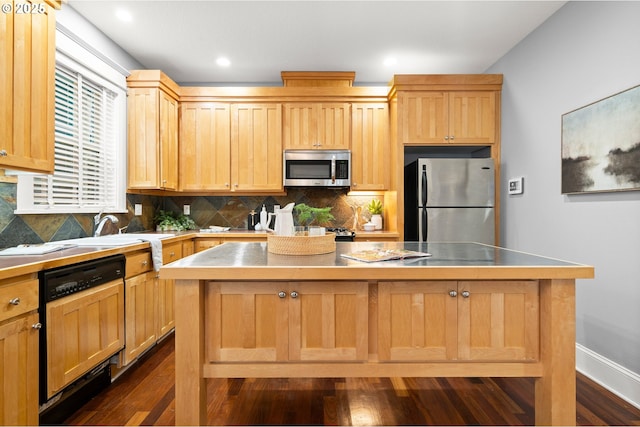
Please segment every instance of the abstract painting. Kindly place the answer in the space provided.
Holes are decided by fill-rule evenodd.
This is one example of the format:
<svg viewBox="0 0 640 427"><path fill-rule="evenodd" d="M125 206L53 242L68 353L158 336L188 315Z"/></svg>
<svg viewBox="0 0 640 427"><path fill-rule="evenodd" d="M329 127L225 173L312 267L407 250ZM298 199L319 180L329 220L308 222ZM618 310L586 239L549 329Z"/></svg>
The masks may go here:
<svg viewBox="0 0 640 427"><path fill-rule="evenodd" d="M562 115L562 194L635 190L640 190L640 85Z"/></svg>

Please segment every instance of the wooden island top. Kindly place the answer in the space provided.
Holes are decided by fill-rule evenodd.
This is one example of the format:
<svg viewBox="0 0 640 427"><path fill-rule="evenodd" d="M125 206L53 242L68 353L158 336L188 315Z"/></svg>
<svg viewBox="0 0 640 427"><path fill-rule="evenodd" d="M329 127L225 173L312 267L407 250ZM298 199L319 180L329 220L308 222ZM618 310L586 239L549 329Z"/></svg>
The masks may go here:
<svg viewBox="0 0 640 427"><path fill-rule="evenodd" d="M207 425L207 400L205 378L262 377L468 377L481 376L532 377L536 379L536 425L571 425L576 423L575 366L575 279L593 278L594 267L477 243L338 242L335 253L298 256L271 254L264 243L226 243L161 267L160 278L175 279L176 375L176 424L181 425ZM366 249L404 249L430 253L431 257L368 263L345 258L340 255Z"/></svg>

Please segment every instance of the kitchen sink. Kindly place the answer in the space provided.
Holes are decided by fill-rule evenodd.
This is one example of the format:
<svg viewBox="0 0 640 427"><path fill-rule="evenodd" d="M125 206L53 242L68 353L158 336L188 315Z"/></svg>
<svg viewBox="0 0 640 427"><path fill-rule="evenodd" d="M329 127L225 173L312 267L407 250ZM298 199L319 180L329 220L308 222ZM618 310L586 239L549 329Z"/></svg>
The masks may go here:
<svg viewBox="0 0 640 427"><path fill-rule="evenodd" d="M116 234L93 237L88 237L49 242L52 244L67 244L81 246L124 246L138 243L152 239L160 239L174 236L174 234L159 234L151 233L147 234L141 233L139 234Z"/></svg>

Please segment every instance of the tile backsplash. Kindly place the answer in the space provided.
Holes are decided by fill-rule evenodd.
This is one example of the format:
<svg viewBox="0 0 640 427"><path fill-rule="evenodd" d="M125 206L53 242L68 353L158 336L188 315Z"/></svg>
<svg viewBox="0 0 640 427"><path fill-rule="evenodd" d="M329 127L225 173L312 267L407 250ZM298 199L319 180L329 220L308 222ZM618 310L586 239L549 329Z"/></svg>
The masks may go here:
<svg viewBox="0 0 640 427"><path fill-rule="evenodd" d="M116 215L120 221L104 232L117 232L119 227L128 227L127 232L149 231L154 229L153 218L158 209L179 213L183 212L183 205L190 205L191 217L200 228L206 228L212 225L246 229L248 213L252 210L259 212L263 203L271 213L274 205L278 204L283 207L291 202L302 203L315 207L332 207L331 213L336 217L331 225L337 227L354 228L358 210L361 224L369 220L370 215L365 206L374 196L348 196L346 189L330 189L303 188L289 190L286 195L270 196L175 196L167 197L132 194L127 195L127 213ZM93 214L15 215L16 199L16 185L12 183L0 183L0 249L26 243L32 244L88 236L93 232ZM134 216L134 204L142 204L142 215Z"/></svg>

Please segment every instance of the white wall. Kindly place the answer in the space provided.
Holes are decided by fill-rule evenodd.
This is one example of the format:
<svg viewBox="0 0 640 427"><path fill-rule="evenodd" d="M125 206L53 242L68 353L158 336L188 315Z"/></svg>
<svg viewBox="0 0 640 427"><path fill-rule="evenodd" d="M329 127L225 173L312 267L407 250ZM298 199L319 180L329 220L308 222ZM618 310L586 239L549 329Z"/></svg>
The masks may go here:
<svg viewBox="0 0 640 427"><path fill-rule="evenodd" d="M502 188L506 189L508 177L525 176L524 194L517 196L502 195L502 244L510 248L532 252L595 266L595 280L578 280L577 285L577 341L579 345L611 362L637 380L640 372L640 191L561 196L561 115L575 109L640 84L640 54L638 48L640 37L640 2L573 2L568 3L490 68L487 73L504 73L502 108ZM631 391L616 390L639 403L640 382L635 382Z"/></svg>
<svg viewBox="0 0 640 427"><path fill-rule="evenodd" d="M92 48L95 53L101 55L105 61L116 64L121 67L123 72L135 69L144 69L145 67L115 43L78 13L70 6L70 5L66 4L56 12L56 22L57 28L76 40L87 48Z"/></svg>

